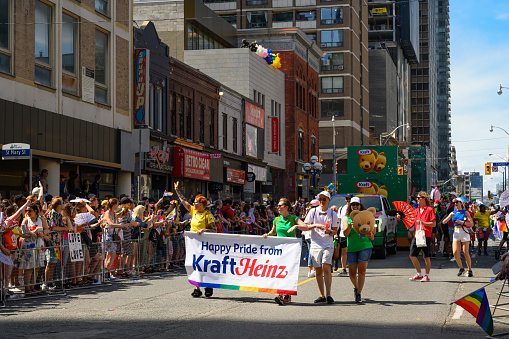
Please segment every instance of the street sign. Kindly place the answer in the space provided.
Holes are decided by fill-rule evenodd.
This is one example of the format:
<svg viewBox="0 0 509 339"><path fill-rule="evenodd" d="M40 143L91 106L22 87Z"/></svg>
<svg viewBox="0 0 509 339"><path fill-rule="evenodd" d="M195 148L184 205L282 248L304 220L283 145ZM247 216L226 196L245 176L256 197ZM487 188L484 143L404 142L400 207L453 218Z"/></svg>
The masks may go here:
<svg viewBox="0 0 509 339"><path fill-rule="evenodd" d="M492 163L492 166L509 166L509 162L498 162L496 163Z"/></svg>
<svg viewBox="0 0 509 339"><path fill-rule="evenodd" d="M498 172L498 166L492 166L492 172Z"/></svg>
<svg viewBox="0 0 509 339"><path fill-rule="evenodd" d="M29 144L19 143L13 143L9 144L6 144L2 146L2 160L13 160L30 159L31 151L30 146Z"/></svg>

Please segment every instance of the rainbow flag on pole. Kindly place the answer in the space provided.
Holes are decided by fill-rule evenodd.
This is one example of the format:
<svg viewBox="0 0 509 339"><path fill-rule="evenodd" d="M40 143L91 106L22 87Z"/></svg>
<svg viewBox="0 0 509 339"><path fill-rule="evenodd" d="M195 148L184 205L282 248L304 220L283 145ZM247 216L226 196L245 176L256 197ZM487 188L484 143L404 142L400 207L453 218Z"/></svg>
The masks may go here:
<svg viewBox="0 0 509 339"><path fill-rule="evenodd" d="M172 192L166 191L165 191L163 195L163 197L170 197L174 194Z"/></svg>
<svg viewBox="0 0 509 339"><path fill-rule="evenodd" d="M463 308L475 317L477 323L488 335L493 336L494 331L493 326L493 319L491 313L489 304L484 287L479 289L464 297L453 302L454 303Z"/></svg>

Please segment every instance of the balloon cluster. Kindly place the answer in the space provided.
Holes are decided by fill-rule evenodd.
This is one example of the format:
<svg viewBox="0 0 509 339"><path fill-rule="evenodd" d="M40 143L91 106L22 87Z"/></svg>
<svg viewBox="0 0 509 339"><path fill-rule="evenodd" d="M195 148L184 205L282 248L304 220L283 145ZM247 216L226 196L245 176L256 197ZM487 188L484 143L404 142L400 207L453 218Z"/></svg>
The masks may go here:
<svg viewBox="0 0 509 339"><path fill-rule="evenodd" d="M250 43L247 42L246 39L243 39L241 48L248 48L253 52L254 52L259 56L263 58L268 64L273 66L274 68L279 69L281 68L281 60L279 54L280 53L272 53L272 49L267 49L257 43L257 41Z"/></svg>

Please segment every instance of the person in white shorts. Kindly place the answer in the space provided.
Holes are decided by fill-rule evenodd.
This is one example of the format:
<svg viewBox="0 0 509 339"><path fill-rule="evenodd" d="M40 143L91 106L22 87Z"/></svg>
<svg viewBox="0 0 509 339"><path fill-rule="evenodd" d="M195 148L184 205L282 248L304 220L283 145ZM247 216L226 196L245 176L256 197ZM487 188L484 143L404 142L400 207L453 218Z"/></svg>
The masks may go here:
<svg viewBox="0 0 509 339"><path fill-rule="evenodd" d="M320 295L314 302L317 303L326 302L330 304L334 303L333 299L330 295L332 278L331 267L334 250L333 237L337 232L339 225L338 217L337 213L332 210L328 207L331 197L329 192L323 191L318 196L319 206L310 210L305 219L305 224L322 224L326 229L315 228L310 231L311 243L310 255L312 259L312 263L316 273L316 279ZM324 283L325 285L325 295L324 292Z"/></svg>

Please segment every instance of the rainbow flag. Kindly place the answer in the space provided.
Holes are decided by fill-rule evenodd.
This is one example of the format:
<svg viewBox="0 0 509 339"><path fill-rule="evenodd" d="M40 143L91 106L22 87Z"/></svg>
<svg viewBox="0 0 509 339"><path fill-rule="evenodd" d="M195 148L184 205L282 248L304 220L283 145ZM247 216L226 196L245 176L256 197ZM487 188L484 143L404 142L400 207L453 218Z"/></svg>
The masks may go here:
<svg viewBox="0 0 509 339"><path fill-rule="evenodd" d="M477 323L488 335L493 336L494 331L493 326L493 319L491 313L489 304L484 287L481 288L462 298L453 302L463 308L475 317Z"/></svg>
<svg viewBox="0 0 509 339"><path fill-rule="evenodd" d="M172 192L166 191L165 191L163 195L163 197L170 197L174 194Z"/></svg>

